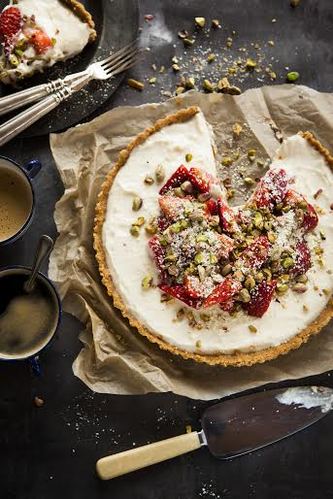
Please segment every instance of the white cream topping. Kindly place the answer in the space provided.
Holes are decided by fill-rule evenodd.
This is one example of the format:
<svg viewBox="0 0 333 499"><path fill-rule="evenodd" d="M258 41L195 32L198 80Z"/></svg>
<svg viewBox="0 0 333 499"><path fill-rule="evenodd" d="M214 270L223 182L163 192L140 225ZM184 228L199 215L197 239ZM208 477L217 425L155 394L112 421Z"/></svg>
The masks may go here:
<svg viewBox="0 0 333 499"><path fill-rule="evenodd" d="M9 79L15 80L19 74L25 76L41 70L46 67L52 66L59 61L65 60L76 55L81 52L88 43L91 30L87 23L84 22L59 0L19 0L19 3L15 5L20 9L22 15L35 16L37 26L43 29L48 36L56 40L55 45L43 54L36 54L34 47L29 47L25 54L30 60L28 65L28 61L23 61L15 68L7 71Z"/></svg>
<svg viewBox="0 0 333 499"><path fill-rule="evenodd" d="M231 354L235 351L257 351L284 343L301 331L314 320L325 307L330 297L320 290L333 290L333 276L326 271L333 269L333 212L329 209L333 199L333 176L323 157L300 136L294 136L285 141L278 151L270 168L283 167L290 176L295 176L294 189L307 197L308 201L324 209L326 214L320 215L319 225L315 232L307 236L310 247L317 245L319 229L325 233L326 240L320 242L324 252L325 267L321 268L316 261L308 273L309 280L307 293L300 294L290 291L277 301L272 302L268 310L262 318L251 317L244 313L234 317L224 313L221 319L210 322L209 329L198 330L190 326L187 320L175 321L176 311L185 305L177 300L167 304L160 301L161 291L157 288L146 291L141 288L142 277L149 274L154 275L154 283L158 281L155 267L148 252L147 239L143 229L139 239L129 235L129 228L138 215L148 218L159 213L158 200L159 185L146 186L143 181L147 174L154 176L154 171L159 164L164 164L167 179L183 161L186 153L193 153L192 164L215 175L216 171L209 128L202 115L198 114L188 122L169 126L154 134L143 144L133 150L127 162L118 173L109 194L106 217L103 229L103 240L109 269L113 280L128 311L152 332L174 346L186 351L214 354L222 353ZM143 198L143 206L138 213L132 211L132 201L135 194ZM313 196L321 187L324 191L315 201ZM247 327L252 324L257 328L257 333L251 333ZM195 344L199 339L201 344L199 351ZM303 309L304 305L309 308L306 313Z"/></svg>

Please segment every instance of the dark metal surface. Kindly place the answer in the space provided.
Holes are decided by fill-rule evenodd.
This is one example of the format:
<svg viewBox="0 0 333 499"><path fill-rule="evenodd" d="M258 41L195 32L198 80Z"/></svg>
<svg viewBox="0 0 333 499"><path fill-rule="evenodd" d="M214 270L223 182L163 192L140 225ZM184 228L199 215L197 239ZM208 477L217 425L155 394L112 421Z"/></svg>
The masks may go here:
<svg viewBox="0 0 333 499"><path fill-rule="evenodd" d="M180 434L188 423L195 429L201 428L199 421L204 409L215 403L195 401L169 394L154 394L143 396L111 396L93 393L72 375L72 363L81 347L78 338L81 327L77 320L65 315L58 337L51 347L42 357L42 375L38 378L32 376L26 364L0 364L0 497L6 499L189 499L325 499L333 497L333 420L331 414L306 430L274 445L231 461L218 461L204 449L106 483L99 482L94 473L95 461L101 456ZM141 23L147 36L150 32L149 23L144 22L143 15L160 13L173 37L168 43L152 37L153 47L142 66L130 73L136 78L151 76L151 63L168 66L174 52L173 43L180 50L176 32L190 25L195 15L220 18L225 30L221 34L226 38L228 30L237 29L239 44L249 42L255 37L259 40L275 39L276 72L284 76L286 65L300 71L300 82L321 91L332 91L332 43L333 5L331 0L303 0L297 10L290 9L289 0L207 0L142 0L141 5ZM34 182L37 192L36 215L30 228L23 240L0 250L0 264L29 264L39 236L44 233L56 236L52 214L56 200L61 196L63 189L50 152L47 137L16 140L2 148L0 154L9 155L21 164L36 156L43 162L43 169ZM160 86L148 86L140 93L123 85L98 112L120 105L137 105L161 100ZM312 384L333 386L331 375L327 373L295 384ZM178 78L170 72L159 77L166 90ZM43 397L46 405L38 409L33 404L35 394ZM243 88L256 83L248 79ZM274 17L278 23L270 23Z"/></svg>
<svg viewBox="0 0 333 499"><path fill-rule="evenodd" d="M253 394L222 402L207 409L204 413L202 419L202 424L210 452L216 457L226 459L239 456L277 442L282 439L292 435L318 421L327 414L321 405L327 400L327 396L332 397L333 390L327 388L309 387L302 395L303 399L309 399L315 394L317 405L308 408L300 404L282 404L278 397L284 396L290 389L277 389Z"/></svg>
<svg viewBox="0 0 333 499"><path fill-rule="evenodd" d="M59 78L63 78L69 74L84 70L89 64L107 57L111 50L115 51L128 44L137 36L138 24L138 0L84 0L83 2L95 20L98 38L94 43L87 46L82 53L70 60L58 64L47 70L42 74L38 74L20 85L21 89ZM72 98L70 104L66 101L44 118L24 132L24 136L38 136L61 130L74 125L88 116L99 108L104 102L108 100L123 79L123 75L119 75L113 79L103 83L94 81ZM10 87L2 85L0 89L0 96L12 91ZM1 9L8 1L0 0ZM4 122L10 116L6 115L0 119Z"/></svg>

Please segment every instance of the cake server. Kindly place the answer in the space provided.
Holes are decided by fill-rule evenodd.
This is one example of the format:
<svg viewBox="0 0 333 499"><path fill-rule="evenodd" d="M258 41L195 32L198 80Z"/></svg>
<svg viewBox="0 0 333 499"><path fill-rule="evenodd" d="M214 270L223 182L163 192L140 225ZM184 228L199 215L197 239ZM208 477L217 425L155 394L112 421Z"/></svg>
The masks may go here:
<svg viewBox="0 0 333 499"><path fill-rule="evenodd" d="M333 408L333 390L325 387L294 387L260 392L223 401L207 409L201 418L202 428L199 432L195 431L172 438L115 454L103 458L98 461L96 467L98 476L104 480L110 479L172 458L197 449L203 446L207 446L214 457L222 459L228 459L248 453L274 443L307 427L324 417Z"/></svg>

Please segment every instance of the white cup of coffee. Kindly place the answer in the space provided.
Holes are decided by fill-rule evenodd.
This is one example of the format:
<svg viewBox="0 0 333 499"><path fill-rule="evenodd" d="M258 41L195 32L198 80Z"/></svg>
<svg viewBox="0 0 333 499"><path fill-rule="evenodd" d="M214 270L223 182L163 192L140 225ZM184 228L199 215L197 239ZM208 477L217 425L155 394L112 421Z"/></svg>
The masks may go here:
<svg viewBox="0 0 333 499"><path fill-rule="evenodd" d="M12 160L0 155L0 246L14 242L23 235L29 226L33 217L35 205L35 197L32 180L39 172L41 168L41 163L37 160L33 160L22 166L19 165Z"/></svg>

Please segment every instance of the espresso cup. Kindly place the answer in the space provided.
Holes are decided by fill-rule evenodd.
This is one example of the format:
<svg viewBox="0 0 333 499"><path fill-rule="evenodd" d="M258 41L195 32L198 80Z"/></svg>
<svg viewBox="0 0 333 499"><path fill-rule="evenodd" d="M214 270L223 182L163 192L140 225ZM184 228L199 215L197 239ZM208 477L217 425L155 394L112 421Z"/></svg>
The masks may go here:
<svg viewBox="0 0 333 499"><path fill-rule="evenodd" d="M57 292L51 281L43 273L38 273L33 290L29 293L25 293L24 284L29 278L32 270L26 267L17 266L0 269L0 360L35 360L41 351L48 346L56 334L61 318L61 303Z"/></svg>
<svg viewBox="0 0 333 499"><path fill-rule="evenodd" d="M41 163L37 160L33 160L21 166L12 160L0 155L0 246L14 242L23 235L28 228L32 220L35 207L35 195L32 183L32 179L38 174L41 168Z"/></svg>

